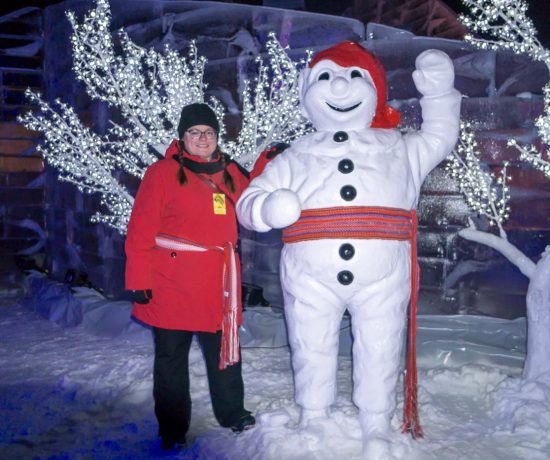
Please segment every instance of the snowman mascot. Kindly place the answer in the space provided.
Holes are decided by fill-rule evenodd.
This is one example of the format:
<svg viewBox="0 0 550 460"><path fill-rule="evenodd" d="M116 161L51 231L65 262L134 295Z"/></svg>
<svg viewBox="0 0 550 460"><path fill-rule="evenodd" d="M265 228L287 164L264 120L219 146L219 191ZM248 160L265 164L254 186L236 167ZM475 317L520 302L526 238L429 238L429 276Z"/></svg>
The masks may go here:
<svg viewBox="0 0 550 460"><path fill-rule="evenodd" d="M237 205L238 218L243 226L261 232L283 228L283 243L280 270L295 383L295 399L301 410L300 426L306 427L313 418L326 417L335 396L339 331L343 313L347 309L352 317L353 349L353 401L358 407L364 450L369 458L385 458L390 452L390 422L396 406L396 392L409 299L416 296L418 284L416 253L416 208L422 183L428 173L450 153L458 137L461 94L454 89L453 61L442 51L428 50L417 56L413 80L421 95L422 123L420 130L402 135L396 128L400 114L386 104L387 91L385 71L378 59L357 43L345 42L318 53L300 76L300 105L317 131L301 138L272 160L243 193ZM409 413L403 429L421 435L416 415ZM404 406L416 404L416 381L412 381ZM407 366L407 379L416 378L416 364L413 360L414 368ZM411 318L417 306L411 305Z"/></svg>

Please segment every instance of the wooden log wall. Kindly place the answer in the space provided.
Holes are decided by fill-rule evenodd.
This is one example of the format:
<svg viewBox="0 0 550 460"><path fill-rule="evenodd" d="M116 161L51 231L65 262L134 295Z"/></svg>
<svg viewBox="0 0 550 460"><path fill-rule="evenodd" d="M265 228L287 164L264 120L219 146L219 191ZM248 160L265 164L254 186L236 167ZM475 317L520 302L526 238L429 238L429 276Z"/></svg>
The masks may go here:
<svg viewBox="0 0 550 460"><path fill-rule="evenodd" d="M27 87L37 91L43 90L42 50L42 11L37 8L26 8L17 12L0 18L0 259L7 260L17 255L44 253L46 236L44 189L44 162L35 149L39 137L39 133L29 131L17 122L16 117L23 112L34 109L25 98L24 92Z"/></svg>

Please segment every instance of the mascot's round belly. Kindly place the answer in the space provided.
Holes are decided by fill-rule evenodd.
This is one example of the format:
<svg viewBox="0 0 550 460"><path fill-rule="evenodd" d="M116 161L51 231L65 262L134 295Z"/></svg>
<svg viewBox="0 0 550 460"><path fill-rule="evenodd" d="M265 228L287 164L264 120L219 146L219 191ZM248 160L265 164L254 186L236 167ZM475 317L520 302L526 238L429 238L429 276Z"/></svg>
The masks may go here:
<svg viewBox="0 0 550 460"><path fill-rule="evenodd" d="M303 289L310 289L312 280L328 288L342 298L350 298L360 289L383 281L396 272L401 272L403 281L406 282L410 275L410 243L404 241L345 239L328 239L285 244L281 257L282 287L292 291Z"/></svg>

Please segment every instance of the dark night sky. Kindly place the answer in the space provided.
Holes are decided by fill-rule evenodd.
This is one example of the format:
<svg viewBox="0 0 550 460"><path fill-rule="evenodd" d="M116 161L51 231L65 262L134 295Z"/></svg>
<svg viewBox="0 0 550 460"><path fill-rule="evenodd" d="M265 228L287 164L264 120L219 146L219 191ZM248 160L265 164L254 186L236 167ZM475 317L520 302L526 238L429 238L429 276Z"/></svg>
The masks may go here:
<svg viewBox="0 0 550 460"><path fill-rule="evenodd" d="M550 47L550 27L548 27L548 18L550 18L550 0L528 0L529 5L528 14L533 21L538 31L539 39L544 43L547 48ZM49 0L2 0L0 3L0 15L16 10L25 6L33 6L44 7L52 4L59 3L59 0L55 1ZM344 4L350 4L353 2L342 2L342 0L317 0L304 3L306 4L315 5L315 10L319 12L325 12L334 14L338 14L343 8ZM460 12L465 10L461 0L444 0L447 5L455 11ZM245 0L241 3L248 3ZM256 3L252 0L250 3ZM131 0L127 1L131 4ZM309 10L313 11L310 7Z"/></svg>
<svg viewBox="0 0 550 460"><path fill-rule="evenodd" d="M0 5L0 15L2 15L22 8L28 6L32 6L43 7L60 2L58 1L32 0L3 0Z"/></svg>

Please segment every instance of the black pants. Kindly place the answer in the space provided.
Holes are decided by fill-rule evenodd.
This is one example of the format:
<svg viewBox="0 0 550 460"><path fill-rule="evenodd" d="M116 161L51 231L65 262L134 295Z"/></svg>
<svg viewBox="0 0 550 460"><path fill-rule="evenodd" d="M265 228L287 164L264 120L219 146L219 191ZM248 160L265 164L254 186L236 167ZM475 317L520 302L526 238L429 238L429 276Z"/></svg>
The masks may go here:
<svg viewBox="0 0 550 460"><path fill-rule="evenodd" d="M159 425L159 436L177 441L183 441L188 430L191 416L191 402L189 386L189 376L188 361L193 332L153 328L155 344L154 379L154 385L153 392L155 404L155 412ZM206 366L212 404L215 417L222 426L231 426L246 413L243 406L244 392L240 361L224 370L218 370L221 342L221 330L216 333L196 332L204 355Z"/></svg>

